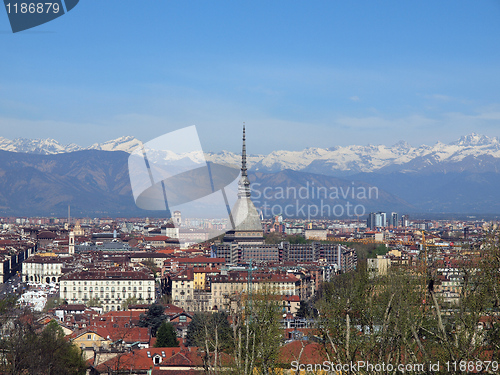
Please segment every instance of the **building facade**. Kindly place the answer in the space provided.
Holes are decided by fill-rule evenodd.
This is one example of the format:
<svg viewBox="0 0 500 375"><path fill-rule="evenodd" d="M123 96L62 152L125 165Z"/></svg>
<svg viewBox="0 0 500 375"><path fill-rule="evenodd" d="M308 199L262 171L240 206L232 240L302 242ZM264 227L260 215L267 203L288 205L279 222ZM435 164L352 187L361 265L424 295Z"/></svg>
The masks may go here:
<svg viewBox="0 0 500 375"><path fill-rule="evenodd" d="M213 276L211 286L211 304L215 310L229 311L233 308L232 303L236 298L247 296L250 290L252 294L256 295L269 293L269 294L286 296L295 295L299 295L300 279L292 274L284 272L272 273L255 273L250 276L248 272L242 271L229 272L225 275Z"/></svg>
<svg viewBox="0 0 500 375"><path fill-rule="evenodd" d="M46 283L55 282L59 282L62 274L62 269L66 263L69 263L74 259L71 257L64 258L58 257L40 256L36 255L29 258L22 263L22 280L26 282Z"/></svg>
<svg viewBox="0 0 500 375"><path fill-rule="evenodd" d="M69 303L74 304L87 304L91 299L99 302L102 306L104 311L110 311L121 310L121 304L129 298L136 298L139 304L152 304L155 300L155 281L153 275L144 271L126 270L96 270L88 271L82 270L72 272L61 276L60 289L60 296Z"/></svg>

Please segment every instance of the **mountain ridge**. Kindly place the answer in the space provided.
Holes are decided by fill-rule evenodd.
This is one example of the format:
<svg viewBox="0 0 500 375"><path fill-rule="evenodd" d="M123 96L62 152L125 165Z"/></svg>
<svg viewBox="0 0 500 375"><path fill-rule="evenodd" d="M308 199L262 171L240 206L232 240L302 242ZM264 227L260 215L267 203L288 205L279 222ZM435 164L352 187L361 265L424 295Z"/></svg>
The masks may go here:
<svg viewBox="0 0 500 375"><path fill-rule="evenodd" d="M392 173L396 171L403 173L415 173L433 171L441 171L463 169L471 172L488 166L487 172L498 172L500 165L500 139L472 133L448 144L437 142L433 145L412 146L405 141L397 142L391 146L379 145L366 145L335 146L327 148L310 147L300 151L276 150L266 155L252 154L247 155L247 164L250 170L265 172L278 172L286 169L335 176L346 176L362 173ZM74 144L62 145L53 139L33 140L19 138L12 141L0 136L0 150L16 152L43 154L47 155L87 150L120 151L131 153L144 143L131 136L125 136L102 143L97 143L85 148ZM216 163L239 165L241 158L239 154L228 151L205 152L205 159ZM172 160L184 157L195 159L197 155L177 155L168 150L160 150L157 154L159 159Z"/></svg>
<svg viewBox="0 0 500 375"><path fill-rule="evenodd" d="M129 178L128 163L129 154L122 151L84 150L75 152L44 155L11 152L0 150L0 216L64 216L67 212L67 207L71 204L71 212L77 216L119 216L123 217L142 216L165 216L167 211L148 211L140 209L135 205ZM253 192L261 197L268 196L266 191L277 191L281 189L292 188L296 190L303 189L315 182L319 186L342 189L358 187L366 190L372 185L362 182L354 183L350 181L329 176L316 175L304 172L286 170L276 173L250 172L249 177L254 187ZM331 206L340 205L363 205L363 212L380 208L391 210L395 207L406 210L413 209L411 205L391 194L377 188L377 193L374 199L347 196L325 197L323 202L313 195L309 197L299 197L300 203L295 202L297 198L292 196L284 198L277 195L259 201L258 208L265 204L283 208L289 204L309 207L322 204Z"/></svg>

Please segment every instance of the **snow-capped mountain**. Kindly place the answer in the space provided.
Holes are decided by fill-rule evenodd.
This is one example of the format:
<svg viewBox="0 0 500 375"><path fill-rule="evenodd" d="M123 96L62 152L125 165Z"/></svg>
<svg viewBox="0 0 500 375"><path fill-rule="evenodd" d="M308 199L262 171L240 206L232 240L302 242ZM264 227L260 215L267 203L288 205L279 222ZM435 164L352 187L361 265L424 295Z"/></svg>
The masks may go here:
<svg viewBox="0 0 500 375"><path fill-rule="evenodd" d="M457 163L465 162L469 164L473 161L480 162L484 160L490 163L495 159L500 165L500 140L496 137L489 137L473 133L462 137L458 141L447 144L439 142L432 146L425 145L414 147L403 141L397 143L391 146L379 145L334 147L326 149L318 148L310 148L300 151L274 151L267 155L254 155L248 158L249 168L257 171L274 172L286 169L333 175L340 175L386 171L416 172L431 167L444 169L448 164L456 167ZM224 152L216 154L208 154L207 159L215 162L226 161L237 162L239 155L228 152Z"/></svg>
<svg viewBox="0 0 500 375"><path fill-rule="evenodd" d="M64 153L85 150L123 151L130 153L137 147L143 144L142 142L131 136L126 136L99 144L98 142L86 148L73 144L63 145L53 139L37 139L17 138L13 140L10 140L0 136L0 150L15 152L42 154L46 155Z"/></svg>
<svg viewBox="0 0 500 375"><path fill-rule="evenodd" d="M131 136L124 136L119 138L99 144L98 142L87 148L90 149L100 150L107 151L123 151L131 153L138 147L142 146L142 142Z"/></svg>
<svg viewBox="0 0 500 375"><path fill-rule="evenodd" d="M445 172L451 170L463 170L473 168L481 168L485 171L496 171L500 166L500 142L498 138L471 133L450 144L438 142L431 146L425 144L415 148L402 140L392 146L378 145L359 146L355 145L342 147L338 146L329 148L308 148L301 151L274 151L267 155L249 155L247 159L248 167L254 171L275 172L287 169L330 175L343 175L376 172L415 172L428 170ZM132 152L143 143L130 135L85 148L74 144L62 145L51 139L42 140L38 139L32 140L21 138L11 141L0 136L0 150L19 152L45 154L56 154L90 149L96 150ZM240 165L241 155L227 151L216 153L205 153L206 160L222 164ZM200 162L200 155L176 154L168 150L158 150L155 155L155 160L173 161L185 158Z"/></svg>
<svg viewBox="0 0 500 375"><path fill-rule="evenodd" d="M15 152L42 154L53 154L77 151L82 149L80 146L73 144L63 146L55 140L51 139L36 139L18 138L12 141L3 137L0 137L0 150Z"/></svg>

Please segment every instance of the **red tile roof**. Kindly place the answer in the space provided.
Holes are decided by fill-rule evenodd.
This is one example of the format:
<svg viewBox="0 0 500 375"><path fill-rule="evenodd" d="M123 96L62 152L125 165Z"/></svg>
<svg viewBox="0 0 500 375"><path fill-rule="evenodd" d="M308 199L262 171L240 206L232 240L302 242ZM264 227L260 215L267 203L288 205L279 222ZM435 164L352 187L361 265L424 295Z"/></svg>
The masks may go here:
<svg viewBox="0 0 500 375"><path fill-rule="evenodd" d="M279 363L285 364L289 364L293 361L299 361L302 363L309 364L322 363L328 359L323 348L320 344L307 341L293 341L290 343L286 344L280 349L279 358Z"/></svg>

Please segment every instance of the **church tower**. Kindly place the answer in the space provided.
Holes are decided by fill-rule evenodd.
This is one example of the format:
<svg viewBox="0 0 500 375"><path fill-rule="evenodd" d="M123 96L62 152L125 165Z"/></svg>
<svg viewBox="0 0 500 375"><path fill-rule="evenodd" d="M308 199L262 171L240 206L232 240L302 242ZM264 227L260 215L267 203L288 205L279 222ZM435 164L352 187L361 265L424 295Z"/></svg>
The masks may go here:
<svg viewBox="0 0 500 375"><path fill-rule="evenodd" d="M75 251L75 234L72 230L69 234L69 254L71 254L73 255Z"/></svg>
<svg viewBox="0 0 500 375"><path fill-rule="evenodd" d="M224 237L223 242L237 244L264 244L263 230L258 211L250 198L251 194L250 186L250 182L248 178L246 158L246 142L245 125L243 125L243 141L242 152L241 177L238 183L238 198L231 212L232 220L235 226L234 230L228 231Z"/></svg>

